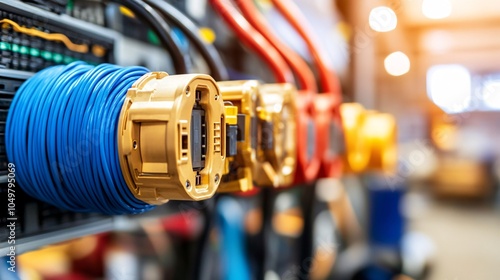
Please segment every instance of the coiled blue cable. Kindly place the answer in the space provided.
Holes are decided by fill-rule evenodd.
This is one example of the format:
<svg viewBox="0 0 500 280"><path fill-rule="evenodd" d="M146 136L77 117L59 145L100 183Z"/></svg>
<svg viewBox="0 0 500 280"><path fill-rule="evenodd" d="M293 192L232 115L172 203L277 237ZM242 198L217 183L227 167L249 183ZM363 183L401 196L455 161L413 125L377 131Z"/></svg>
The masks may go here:
<svg viewBox="0 0 500 280"><path fill-rule="evenodd" d="M17 171L16 176L22 189L31 196L61 208L79 212L97 212L107 214L134 214L149 210L154 207L135 198L124 180L119 162L117 132L120 113L128 89L138 79L150 71L142 67L121 67L108 64L104 64L94 67L81 62L75 62L65 66L55 66L40 71L24 83L17 92L12 102L7 119L5 136L7 156L16 165Z"/></svg>

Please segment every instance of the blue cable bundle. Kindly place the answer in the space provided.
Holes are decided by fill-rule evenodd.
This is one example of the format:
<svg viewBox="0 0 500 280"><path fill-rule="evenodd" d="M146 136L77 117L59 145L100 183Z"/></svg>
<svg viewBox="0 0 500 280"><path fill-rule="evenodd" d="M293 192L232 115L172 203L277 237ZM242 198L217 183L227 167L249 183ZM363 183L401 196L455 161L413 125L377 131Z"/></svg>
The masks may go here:
<svg viewBox="0 0 500 280"><path fill-rule="evenodd" d="M149 210L154 207L137 199L126 185L120 166L117 145L117 132L120 113L127 91L134 82L150 71L142 67L122 67L106 64L95 67L79 61L65 66L55 66L40 71L21 86L14 98L9 111L6 126L6 149L9 160L15 164L19 184L25 192L36 198L58 207L78 212L98 212L106 214L134 214Z"/></svg>

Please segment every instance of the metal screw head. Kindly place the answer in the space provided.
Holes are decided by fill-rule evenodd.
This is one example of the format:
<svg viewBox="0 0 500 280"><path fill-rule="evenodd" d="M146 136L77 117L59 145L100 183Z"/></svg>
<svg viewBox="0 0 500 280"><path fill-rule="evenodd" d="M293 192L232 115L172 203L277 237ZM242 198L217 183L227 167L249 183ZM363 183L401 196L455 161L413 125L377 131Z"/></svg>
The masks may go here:
<svg viewBox="0 0 500 280"><path fill-rule="evenodd" d="M185 94L186 92L186 95L189 95L190 91L190 87L188 85L186 88Z"/></svg>
<svg viewBox="0 0 500 280"><path fill-rule="evenodd" d="M133 149L137 149L137 142L135 139L133 142Z"/></svg>
<svg viewBox="0 0 500 280"><path fill-rule="evenodd" d="M187 180L185 184L186 189L189 190L191 189L191 184L189 180Z"/></svg>
<svg viewBox="0 0 500 280"><path fill-rule="evenodd" d="M214 180L216 184L218 184L220 179L220 177L218 173L217 175L216 173L215 178Z"/></svg>

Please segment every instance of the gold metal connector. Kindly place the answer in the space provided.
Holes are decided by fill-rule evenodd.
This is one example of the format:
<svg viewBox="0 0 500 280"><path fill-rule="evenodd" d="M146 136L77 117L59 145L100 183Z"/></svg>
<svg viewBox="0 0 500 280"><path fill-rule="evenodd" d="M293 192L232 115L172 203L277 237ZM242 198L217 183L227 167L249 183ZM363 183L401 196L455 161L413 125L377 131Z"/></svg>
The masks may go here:
<svg viewBox="0 0 500 280"><path fill-rule="evenodd" d="M224 168L225 156L225 114L223 101L216 83L210 76L194 74L169 76L166 72L152 72L143 76L129 89L121 112L118 133L118 143L121 169L128 187L138 199L151 204L161 204L171 200L200 200L210 198L215 192L220 183Z"/></svg>
<svg viewBox="0 0 500 280"><path fill-rule="evenodd" d="M226 164L226 171L218 190L220 192L231 192L248 191L253 189L253 182L252 171L256 162L257 130L256 104L259 82L250 80L248 81L231 81L217 82L225 103L237 107L237 124L238 128L237 153L235 156L227 157ZM226 119L230 119L229 114Z"/></svg>
<svg viewBox="0 0 500 280"><path fill-rule="evenodd" d="M259 123L258 128L257 163L254 169L254 181L258 186L279 187L292 185L296 166L296 150L297 146L296 133L296 108L295 103L296 88L290 84L282 83L284 84L264 84L259 87L257 114Z"/></svg>

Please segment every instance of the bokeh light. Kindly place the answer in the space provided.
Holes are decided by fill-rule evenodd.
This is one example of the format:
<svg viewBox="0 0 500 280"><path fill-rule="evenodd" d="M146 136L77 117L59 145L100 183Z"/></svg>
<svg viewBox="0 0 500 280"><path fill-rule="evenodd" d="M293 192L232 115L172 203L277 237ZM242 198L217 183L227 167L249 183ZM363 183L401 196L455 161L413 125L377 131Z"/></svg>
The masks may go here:
<svg viewBox="0 0 500 280"><path fill-rule="evenodd" d="M398 51L393 53L392 53L386 57L384 62L385 68L387 72L388 73L393 76L400 76L405 74L409 72L410 68L410 61L407 55L402 52Z"/></svg>

